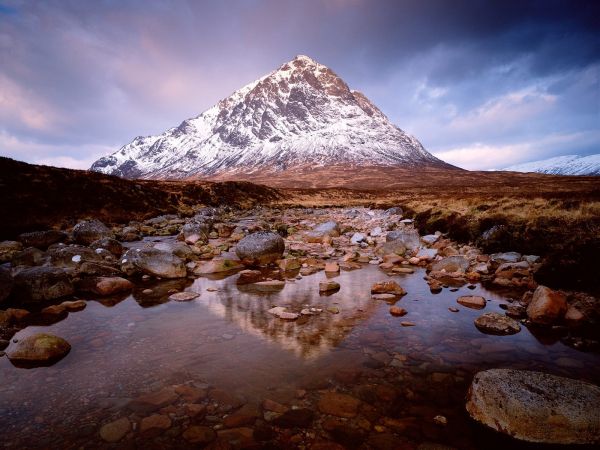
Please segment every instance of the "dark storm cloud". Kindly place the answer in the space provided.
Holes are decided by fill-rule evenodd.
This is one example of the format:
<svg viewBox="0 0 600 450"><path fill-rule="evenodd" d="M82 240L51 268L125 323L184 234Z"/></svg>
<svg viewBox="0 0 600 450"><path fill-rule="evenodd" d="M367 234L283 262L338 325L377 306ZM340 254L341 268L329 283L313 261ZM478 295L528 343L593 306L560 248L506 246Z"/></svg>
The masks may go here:
<svg viewBox="0 0 600 450"><path fill-rule="evenodd" d="M22 159L82 167L98 156L115 150L136 135L157 133L203 111L219 99L302 52L331 67L354 88L364 91L398 125L417 136L428 149L467 167L500 167L517 161L565 153L598 153L600 43L599 32L600 2L590 1L389 1L333 0L311 1L254 0L240 1L70 1L12 1L0 3L0 153Z"/></svg>

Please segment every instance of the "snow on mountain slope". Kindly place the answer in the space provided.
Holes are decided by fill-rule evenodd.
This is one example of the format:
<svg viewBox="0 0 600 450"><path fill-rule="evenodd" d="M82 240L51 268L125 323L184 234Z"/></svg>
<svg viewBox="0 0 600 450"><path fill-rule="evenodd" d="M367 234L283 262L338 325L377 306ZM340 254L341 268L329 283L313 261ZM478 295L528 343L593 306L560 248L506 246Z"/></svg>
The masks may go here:
<svg viewBox="0 0 600 450"><path fill-rule="evenodd" d="M350 89L344 81L328 68L301 54L267 75L243 87L198 116L187 120L157 136L138 137L110 156L101 158L92 165L91 170L128 178L150 178L173 179L241 173L281 172L291 168L306 167L324 167L329 165L431 167L454 168L427 152L417 140L391 123L384 114L361 93Z"/></svg>
<svg viewBox="0 0 600 450"><path fill-rule="evenodd" d="M600 154L582 157L577 155L568 155L511 166L503 169L507 171L528 172L532 172L561 175L600 175Z"/></svg>

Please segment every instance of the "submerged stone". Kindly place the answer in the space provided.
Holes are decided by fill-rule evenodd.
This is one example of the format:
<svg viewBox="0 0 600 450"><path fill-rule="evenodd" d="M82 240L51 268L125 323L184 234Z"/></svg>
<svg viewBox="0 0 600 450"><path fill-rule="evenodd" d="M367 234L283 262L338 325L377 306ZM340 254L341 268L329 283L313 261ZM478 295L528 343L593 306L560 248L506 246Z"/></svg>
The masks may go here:
<svg viewBox="0 0 600 450"><path fill-rule="evenodd" d="M600 387L581 381L538 372L507 369L492 369L477 373L470 387L467 397L466 409L473 419L495 430L521 440L538 443L572 445L579 444L600 444Z"/></svg>

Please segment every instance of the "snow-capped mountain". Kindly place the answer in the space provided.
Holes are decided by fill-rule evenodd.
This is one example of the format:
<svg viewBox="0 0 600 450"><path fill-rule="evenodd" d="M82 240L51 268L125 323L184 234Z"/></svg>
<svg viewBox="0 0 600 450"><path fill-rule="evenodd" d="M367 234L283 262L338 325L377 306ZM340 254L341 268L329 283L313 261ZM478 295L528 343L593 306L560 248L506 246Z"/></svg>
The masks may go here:
<svg viewBox="0 0 600 450"><path fill-rule="evenodd" d="M570 155L560 156L538 161L515 165L505 168L506 171L529 172L533 172L549 174L564 175L600 175L600 154L586 156Z"/></svg>
<svg viewBox="0 0 600 450"><path fill-rule="evenodd" d="M338 166L389 166L454 168L427 152L419 142L390 122L387 117L360 92L349 89L346 83L331 70L306 56L300 55L267 75L243 87L198 116L184 121L180 125L155 136L138 137L110 156L101 158L92 165L91 170L131 178L144 178L177 179L228 174L279 172L292 168Z"/></svg>

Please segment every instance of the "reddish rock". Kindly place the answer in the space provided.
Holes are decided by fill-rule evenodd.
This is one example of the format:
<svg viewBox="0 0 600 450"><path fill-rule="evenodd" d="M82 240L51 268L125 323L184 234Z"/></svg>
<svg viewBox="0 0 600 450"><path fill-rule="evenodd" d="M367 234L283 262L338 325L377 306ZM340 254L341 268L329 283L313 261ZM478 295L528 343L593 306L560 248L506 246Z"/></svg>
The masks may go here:
<svg viewBox="0 0 600 450"><path fill-rule="evenodd" d="M531 301L527 308L527 317L534 323L544 325L550 325L562 319L567 311L567 304L565 295L560 292L554 291L544 286L539 286L534 293Z"/></svg>
<svg viewBox="0 0 600 450"><path fill-rule="evenodd" d="M223 423L226 428L235 428L240 427L246 425L253 425L256 420L260 414L256 405L246 404L238 410L224 418Z"/></svg>
<svg viewBox="0 0 600 450"><path fill-rule="evenodd" d="M458 303L466 307L477 309L483 309L486 305L486 301L483 297L479 296L462 296L457 299Z"/></svg>
<svg viewBox="0 0 600 450"><path fill-rule="evenodd" d="M406 291L397 283L394 281L381 281L383 282L378 282L372 285L371 292L373 294L384 294L405 295Z"/></svg>
<svg viewBox="0 0 600 450"><path fill-rule="evenodd" d="M106 296L111 295L122 292L128 292L133 288L133 284L128 280L121 277L102 277L98 278L94 287L93 292L99 295Z"/></svg>
<svg viewBox="0 0 600 450"><path fill-rule="evenodd" d="M112 422L106 424L101 427L100 432L100 437L105 441L110 443L114 443L120 441L131 429L131 423L125 416Z"/></svg>
<svg viewBox="0 0 600 450"><path fill-rule="evenodd" d="M407 311L403 308L395 306L391 306L389 311L391 315L399 317L403 316L407 314Z"/></svg>
<svg viewBox="0 0 600 450"><path fill-rule="evenodd" d="M145 394L133 400L129 404L129 408L138 413L146 413L153 412L176 401L178 397L178 395L173 388L167 387L159 391Z"/></svg>
<svg viewBox="0 0 600 450"><path fill-rule="evenodd" d="M155 414L150 416L143 418L140 423L140 433L145 437L156 437L163 433L166 430L170 428L172 423L170 418L168 416L159 414Z"/></svg>
<svg viewBox="0 0 600 450"><path fill-rule="evenodd" d="M360 400L345 394L333 392L328 392L321 395L318 403L318 407L321 413L334 415L334 416L346 418L351 418L356 416L358 412L358 408L360 404Z"/></svg>
<svg viewBox="0 0 600 450"><path fill-rule="evenodd" d="M194 425L185 430L182 436L188 442L194 444L206 445L212 441L216 438L216 433L212 428L204 426L198 426Z"/></svg>

